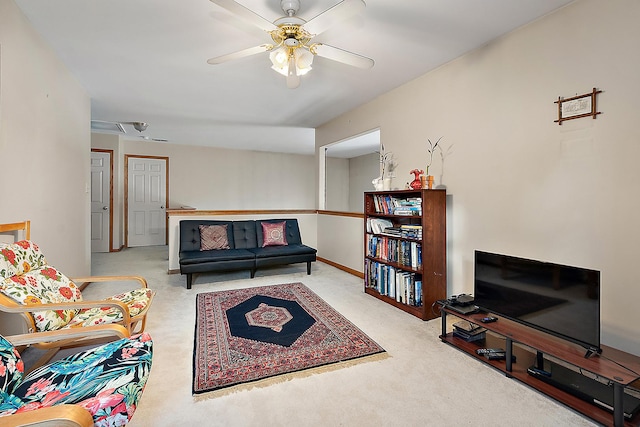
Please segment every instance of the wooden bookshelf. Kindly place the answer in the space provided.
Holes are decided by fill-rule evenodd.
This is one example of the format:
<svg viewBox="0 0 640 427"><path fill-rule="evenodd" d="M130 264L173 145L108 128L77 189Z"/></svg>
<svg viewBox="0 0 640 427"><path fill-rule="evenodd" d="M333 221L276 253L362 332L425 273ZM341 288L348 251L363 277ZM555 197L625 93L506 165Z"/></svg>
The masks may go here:
<svg viewBox="0 0 640 427"><path fill-rule="evenodd" d="M433 302L446 298L446 190L399 190L395 191L364 192L364 254L364 289L366 293L424 320L432 319L439 316L438 312L432 310ZM385 225L391 225L393 233L383 230Z"/></svg>

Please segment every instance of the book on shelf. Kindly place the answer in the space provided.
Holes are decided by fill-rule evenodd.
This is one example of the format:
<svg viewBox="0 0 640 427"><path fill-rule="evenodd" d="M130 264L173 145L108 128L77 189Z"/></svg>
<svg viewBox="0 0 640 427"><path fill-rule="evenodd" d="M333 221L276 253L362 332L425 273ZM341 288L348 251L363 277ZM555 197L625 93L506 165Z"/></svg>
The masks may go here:
<svg viewBox="0 0 640 427"><path fill-rule="evenodd" d="M393 227L393 223L390 220L382 218L367 218L367 231L377 234L382 234L386 228Z"/></svg>
<svg viewBox="0 0 640 427"><path fill-rule="evenodd" d="M366 255L370 257L377 258L382 260L399 264L402 266L417 270L421 269L422 247L419 242L406 241L398 240L392 237L372 235L366 235Z"/></svg>
<svg viewBox="0 0 640 427"><path fill-rule="evenodd" d="M373 195L374 208L376 212L389 215L421 215L422 206L422 199L418 197L400 198L389 195L381 195Z"/></svg>
<svg viewBox="0 0 640 427"><path fill-rule="evenodd" d="M365 283L366 287L374 289L379 293L395 300L401 303L413 306L422 306L422 295L421 280L416 278L416 273L404 271L393 266L367 259L365 265Z"/></svg>

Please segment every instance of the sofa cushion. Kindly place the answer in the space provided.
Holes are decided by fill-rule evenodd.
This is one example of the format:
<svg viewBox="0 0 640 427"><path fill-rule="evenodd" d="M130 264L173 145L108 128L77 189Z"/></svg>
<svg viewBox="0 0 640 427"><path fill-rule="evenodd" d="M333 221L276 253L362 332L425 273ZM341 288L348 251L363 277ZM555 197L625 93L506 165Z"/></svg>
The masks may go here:
<svg viewBox="0 0 640 427"><path fill-rule="evenodd" d="M226 223L222 225L200 225L199 227L201 242L200 249L201 251L208 250L213 250L230 249L227 233L228 226Z"/></svg>
<svg viewBox="0 0 640 427"><path fill-rule="evenodd" d="M256 256L251 252L244 249L231 249L227 250L197 251L184 251L179 253L179 261L181 265L197 264L215 261L227 261L247 259L252 259Z"/></svg>
<svg viewBox="0 0 640 427"><path fill-rule="evenodd" d="M285 246L271 246L260 248L248 249L255 254L256 258L263 258L285 256L295 255L310 254L314 254L317 252L316 249L309 247L305 245L289 245Z"/></svg>
<svg viewBox="0 0 640 427"><path fill-rule="evenodd" d="M233 221L233 236L235 248L240 249L245 249L258 247L258 243L256 231L256 221L252 220ZM262 234L260 231L260 237Z"/></svg>
<svg viewBox="0 0 640 427"><path fill-rule="evenodd" d="M262 230L262 223L276 223L285 222L285 237L288 244L289 245L303 244L302 243L300 232L297 219L275 219L271 220L259 220L255 221L256 225L257 245L254 247L263 247L264 241Z"/></svg>
<svg viewBox="0 0 640 427"><path fill-rule="evenodd" d="M199 225L227 225L227 239L231 250L234 249L233 234L233 221L205 220L182 220L179 225L180 231L179 250L180 252L187 251L200 251L201 245L200 230Z"/></svg>
<svg viewBox="0 0 640 427"><path fill-rule="evenodd" d="M286 246L287 242L285 232L285 224L287 224L283 221L277 223L265 222L261 222L262 232L263 236L263 240L262 247L273 246Z"/></svg>

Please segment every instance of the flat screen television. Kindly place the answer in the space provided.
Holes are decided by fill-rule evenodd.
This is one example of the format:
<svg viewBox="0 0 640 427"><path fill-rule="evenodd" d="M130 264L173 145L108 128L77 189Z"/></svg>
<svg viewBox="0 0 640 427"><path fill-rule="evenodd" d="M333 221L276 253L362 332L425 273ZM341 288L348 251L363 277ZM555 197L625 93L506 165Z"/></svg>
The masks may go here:
<svg viewBox="0 0 640 427"><path fill-rule="evenodd" d="M474 303L481 310L510 319L581 345L588 350L586 357L594 352L600 352L600 271L580 268L480 251L475 251L474 276Z"/></svg>

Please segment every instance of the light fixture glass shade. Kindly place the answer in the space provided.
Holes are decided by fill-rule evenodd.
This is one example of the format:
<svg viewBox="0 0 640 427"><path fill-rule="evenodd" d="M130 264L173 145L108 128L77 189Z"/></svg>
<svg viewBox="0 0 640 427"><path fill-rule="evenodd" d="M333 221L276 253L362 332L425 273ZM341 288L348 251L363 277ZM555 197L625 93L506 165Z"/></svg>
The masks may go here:
<svg viewBox="0 0 640 427"><path fill-rule="evenodd" d="M315 56L308 50L303 48L297 48L294 53L296 60L296 69L297 75L304 75L312 69L311 65Z"/></svg>
<svg viewBox="0 0 640 427"><path fill-rule="evenodd" d="M288 52L286 48L282 46L272 51L269 56L272 63L273 64L271 68L277 72L285 76L288 74L289 58Z"/></svg>

